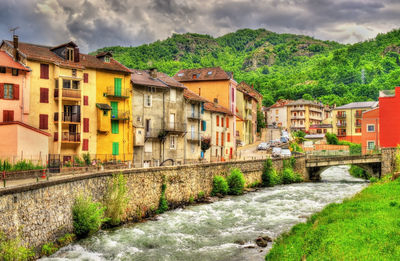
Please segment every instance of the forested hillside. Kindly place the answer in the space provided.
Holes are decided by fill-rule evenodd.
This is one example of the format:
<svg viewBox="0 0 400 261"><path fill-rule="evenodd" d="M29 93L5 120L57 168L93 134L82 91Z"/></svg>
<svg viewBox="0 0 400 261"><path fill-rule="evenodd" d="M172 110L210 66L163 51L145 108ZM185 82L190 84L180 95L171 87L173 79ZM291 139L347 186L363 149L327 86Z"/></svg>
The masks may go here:
<svg viewBox="0 0 400 261"><path fill-rule="evenodd" d="M306 36L287 34L279 34L262 29L255 30L247 29L242 29L215 39L209 35L191 34L174 34L168 39L136 47L106 47L94 52L112 51L116 60L131 68L147 69L153 66L170 75L175 74L179 69L220 66L227 71L233 71L235 79L239 82L243 80L251 84L264 95L265 105L269 105L279 98L297 99L301 97L318 99L325 103L339 105L354 101L376 100L380 89L393 89L396 85L400 85L400 30L395 30L386 34L380 34L375 39L351 45L344 45L331 41L322 41Z"/></svg>

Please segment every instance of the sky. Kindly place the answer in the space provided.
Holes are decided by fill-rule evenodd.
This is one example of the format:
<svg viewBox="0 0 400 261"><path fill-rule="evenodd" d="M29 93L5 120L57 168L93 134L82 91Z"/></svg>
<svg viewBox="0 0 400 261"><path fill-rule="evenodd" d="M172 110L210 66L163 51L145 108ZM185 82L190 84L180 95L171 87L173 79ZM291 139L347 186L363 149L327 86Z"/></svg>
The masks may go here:
<svg viewBox="0 0 400 261"><path fill-rule="evenodd" d="M323 40L331 40L343 43L353 43L373 38L379 33L384 33L400 27L400 0L246 0L84 0L0 0L0 39L11 39L12 34L8 29L19 26L16 32L21 41L53 46L70 41L75 41L83 52L89 52L105 46L137 46L143 44L165 39L175 33L184 33L188 32L206 34L216 37L244 28L262 28L279 33L290 33L307 35Z"/></svg>

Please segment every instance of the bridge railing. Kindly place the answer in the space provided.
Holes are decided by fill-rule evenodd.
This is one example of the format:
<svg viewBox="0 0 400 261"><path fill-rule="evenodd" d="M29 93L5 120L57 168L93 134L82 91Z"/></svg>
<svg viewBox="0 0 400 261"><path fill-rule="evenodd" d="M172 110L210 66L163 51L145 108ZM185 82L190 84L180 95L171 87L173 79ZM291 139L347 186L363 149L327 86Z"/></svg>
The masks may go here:
<svg viewBox="0 0 400 261"><path fill-rule="evenodd" d="M373 155L377 154L381 154L381 150L380 148L376 148L372 149L369 147L358 147L356 148L351 148L348 150L318 150L306 151L307 158L308 157L333 157L352 156Z"/></svg>

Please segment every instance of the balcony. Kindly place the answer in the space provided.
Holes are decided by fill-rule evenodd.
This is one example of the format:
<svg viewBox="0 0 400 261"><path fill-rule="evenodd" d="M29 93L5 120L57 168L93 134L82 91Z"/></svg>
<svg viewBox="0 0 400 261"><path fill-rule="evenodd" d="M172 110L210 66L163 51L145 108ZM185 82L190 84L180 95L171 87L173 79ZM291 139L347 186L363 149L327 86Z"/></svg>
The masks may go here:
<svg viewBox="0 0 400 261"><path fill-rule="evenodd" d="M305 120L305 116L303 115L304 116L297 115L295 116L291 116L291 119L296 120L297 119L301 120Z"/></svg>
<svg viewBox="0 0 400 261"><path fill-rule="evenodd" d="M339 122L335 125L339 128L346 128L347 124L346 122Z"/></svg>
<svg viewBox="0 0 400 261"><path fill-rule="evenodd" d="M305 107L294 107L290 109L292 110L290 111L305 111Z"/></svg>
<svg viewBox="0 0 400 261"><path fill-rule="evenodd" d="M118 111L120 110L116 111L115 110L111 112L111 119L114 120L129 120L130 116L129 111Z"/></svg>
<svg viewBox="0 0 400 261"><path fill-rule="evenodd" d="M346 118L346 114L344 113L339 114L339 112L336 117L339 119L343 119Z"/></svg>
<svg viewBox="0 0 400 261"><path fill-rule="evenodd" d="M186 132L186 124L182 123L170 122L165 125L165 130L169 132L176 133L181 133Z"/></svg>
<svg viewBox="0 0 400 261"><path fill-rule="evenodd" d="M81 115L79 114L65 114L64 111L61 115L61 122L64 123L73 124L77 124L81 122ZM56 124L60 120L58 112L55 112L54 115L54 121Z"/></svg>
<svg viewBox="0 0 400 261"><path fill-rule="evenodd" d="M247 102L246 105L246 109L248 110L252 110L252 106L251 102Z"/></svg>
<svg viewBox="0 0 400 261"><path fill-rule="evenodd" d="M62 132L61 141L63 143L68 143L77 144L81 143L81 137L80 133L76 132L75 133L66 131L64 132ZM54 140L57 141L58 141L58 132L55 132L54 136Z"/></svg>
<svg viewBox="0 0 400 261"><path fill-rule="evenodd" d="M355 126L357 127L361 127L362 125L361 121L359 122L356 121Z"/></svg>
<svg viewBox="0 0 400 261"><path fill-rule="evenodd" d="M355 117L358 118L362 118L362 112L355 112Z"/></svg>
<svg viewBox="0 0 400 261"><path fill-rule="evenodd" d="M77 101L81 100L81 89L69 89L63 88L62 91L62 99L65 100L70 100ZM54 91L54 97L57 101L59 98L59 90L57 87Z"/></svg>
<svg viewBox="0 0 400 261"><path fill-rule="evenodd" d="M107 92L105 94L106 97L114 98L125 99L129 98L129 90L127 89L114 89L116 88L112 86L108 86L110 87L107 87Z"/></svg>
<svg viewBox="0 0 400 261"><path fill-rule="evenodd" d="M188 132L186 135L188 141L197 142L201 140L200 133L196 132Z"/></svg>
<svg viewBox="0 0 400 261"><path fill-rule="evenodd" d="M338 132L337 137L345 137L346 136L346 132Z"/></svg>
<svg viewBox="0 0 400 261"><path fill-rule="evenodd" d="M190 113L187 117L188 119L193 120L197 120L197 121L201 119L201 115L199 113L195 114L197 113Z"/></svg>
<svg viewBox="0 0 400 261"><path fill-rule="evenodd" d="M322 109L320 108L313 107L309 107L309 110L314 112L321 113L322 113Z"/></svg>

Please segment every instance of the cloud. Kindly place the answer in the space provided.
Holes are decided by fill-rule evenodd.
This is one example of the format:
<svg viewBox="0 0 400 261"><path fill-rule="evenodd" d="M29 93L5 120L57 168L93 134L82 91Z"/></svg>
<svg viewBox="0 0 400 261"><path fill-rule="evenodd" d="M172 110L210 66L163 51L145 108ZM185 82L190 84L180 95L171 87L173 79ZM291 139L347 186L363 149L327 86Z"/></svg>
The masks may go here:
<svg viewBox="0 0 400 261"><path fill-rule="evenodd" d="M183 33L187 32L204 33L217 36L243 28L263 28L280 33L291 33L308 35L325 40L333 40L345 43L360 41L374 37L377 33L386 32L400 25L400 2L395 0L246 0L205 0L199 1L179 0L21 0L0 1L0 38L5 39L11 39L10 27L20 26L17 33L22 41L51 45L55 45L72 40L78 43L82 51L87 52L106 46L134 46L167 38L173 33Z"/></svg>

